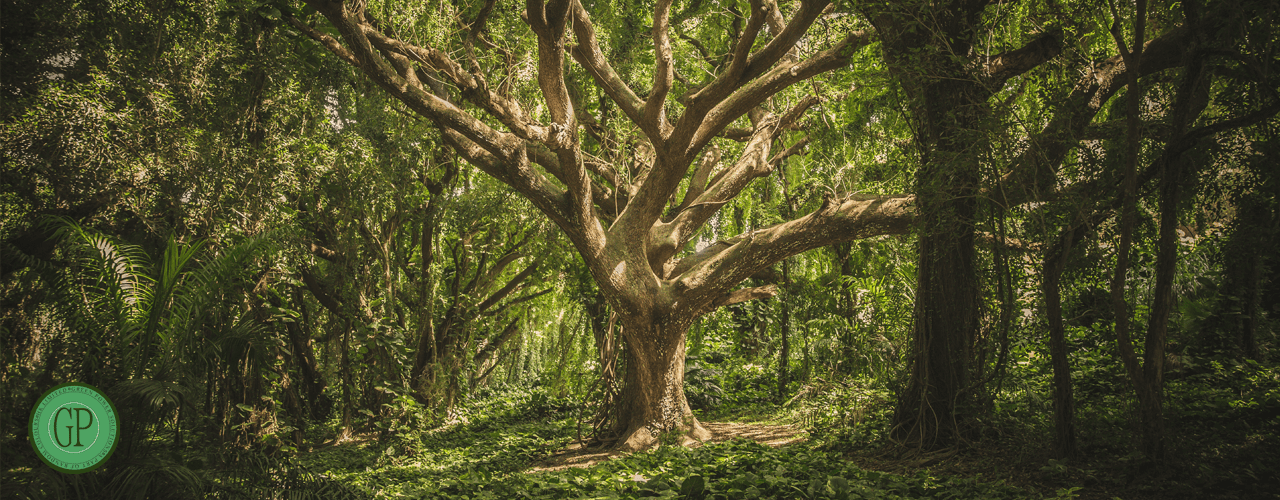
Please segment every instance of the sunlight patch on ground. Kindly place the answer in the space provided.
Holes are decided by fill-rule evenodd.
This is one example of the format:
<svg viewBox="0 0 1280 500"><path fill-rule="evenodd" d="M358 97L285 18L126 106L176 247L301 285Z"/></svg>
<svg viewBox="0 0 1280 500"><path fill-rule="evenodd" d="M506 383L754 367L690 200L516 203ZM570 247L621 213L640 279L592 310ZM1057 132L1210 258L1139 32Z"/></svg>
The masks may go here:
<svg viewBox="0 0 1280 500"><path fill-rule="evenodd" d="M738 438L748 439L775 448L807 440L807 433L790 425L775 425L751 423L719 422L703 422L704 426L712 433L711 443L723 442ZM627 455L629 453L613 451L608 447L586 447L582 442L575 442L558 452L548 457L526 471L528 473L563 470L569 468L585 468L613 458Z"/></svg>

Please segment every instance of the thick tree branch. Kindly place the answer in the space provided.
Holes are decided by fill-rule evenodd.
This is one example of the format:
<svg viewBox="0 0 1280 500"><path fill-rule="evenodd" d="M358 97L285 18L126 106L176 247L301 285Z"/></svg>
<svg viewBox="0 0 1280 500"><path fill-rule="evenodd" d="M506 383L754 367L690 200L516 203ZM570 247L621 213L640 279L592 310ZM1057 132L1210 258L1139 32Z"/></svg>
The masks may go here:
<svg viewBox="0 0 1280 500"><path fill-rule="evenodd" d="M570 0L527 0L528 23L538 38L538 83L553 123L565 129L560 134L576 136L576 122L564 77L565 72L563 52L565 46L564 35L568 20L569 10L572 4ZM569 138L553 137L547 145L555 150L568 145Z"/></svg>
<svg viewBox="0 0 1280 500"><path fill-rule="evenodd" d="M738 142L745 142L752 136L753 130L752 128L742 127L727 127L718 136Z"/></svg>
<svg viewBox="0 0 1280 500"><path fill-rule="evenodd" d="M316 256L331 262L339 263L346 260L344 255L339 252L332 250L314 242L310 242L309 245L309 251Z"/></svg>
<svg viewBox="0 0 1280 500"><path fill-rule="evenodd" d="M777 154L769 160L770 171L771 170L787 158L801 153L809 143L809 139L807 136L797 141L787 149Z"/></svg>
<svg viewBox="0 0 1280 500"><path fill-rule="evenodd" d="M565 185L569 185L571 181L570 173L561 167L562 163L557 154L548 149L544 143L529 143L526 151L529 161L543 167L544 170ZM616 205L625 206L624 201L617 199L617 193L601 185L592 179L588 179L590 184L592 200L596 206L600 208L600 213L613 215L617 212L610 209ZM578 152L585 168L607 178L611 173L615 181L617 173L611 166L587 157L579 148Z"/></svg>
<svg viewBox="0 0 1280 500"><path fill-rule="evenodd" d="M617 104L633 123L643 123L642 114L645 104L621 78L607 61L599 46L593 24L579 0L572 0L571 13L573 17L573 30L578 43L572 50L572 55L593 78L606 94Z"/></svg>
<svg viewBox="0 0 1280 500"><path fill-rule="evenodd" d="M731 93L740 79L748 64L750 51L761 29L765 23L767 12L761 0L748 0L751 10L745 30L739 35L732 51L728 67L709 84L683 100L687 102L686 111L679 122L683 123L688 115L699 116ZM678 123L677 129L683 128Z"/></svg>
<svg viewBox="0 0 1280 500"><path fill-rule="evenodd" d="M574 226L565 230L580 232L590 248L602 246L604 241L603 229L595 214L594 186L581 157L577 119L565 80L564 54L566 29L577 0L527 0L528 22L538 39L538 81L553 122L551 133L545 144L557 155L563 178L570 196L569 215Z"/></svg>
<svg viewBox="0 0 1280 500"><path fill-rule="evenodd" d="M518 102L489 89L482 78L466 70L446 53L437 49L419 47L385 35L369 25L361 25L363 32L376 47L383 51L401 55L427 66L445 78L459 89L463 98L479 107L495 118L515 134L523 139L545 142L550 138L549 128L526 116L522 107Z"/></svg>
<svg viewBox="0 0 1280 500"><path fill-rule="evenodd" d="M330 51L349 64L359 67L359 63L353 53L344 47L336 39L309 26L292 16L288 16L287 20L295 27Z"/></svg>
<svg viewBox="0 0 1280 500"><path fill-rule="evenodd" d="M541 174L529 167L528 158L521 157L514 167L504 165L503 161L470 140L458 132L441 126L441 133L446 143L465 160L487 174L508 185L529 199L537 208L562 227L568 227L568 215L565 211L568 199L567 192L552 184ZM570 233L571 239L576 236Z"/></svg>
<svg viewBox="0 0 1280 500"><path fill-rule="evenodd" d="M496 261L483 276L479 276L474 287L475 290L484 290L488 289L502 272L512 263L525 256L517 250L528 240L524 242L519 243Z"/></svg>
<svg viewBox="0 0 1280 500"><path fill-rule="evenodd" d="M1043 244L1036 242L1030 242L1014 238L1001 237L1000 235L987 232L975 232L976 240L992 246L998 245L1005 249L1024 253L1031 252L1039 252L1043 250Z"/></svg>
<svg viewBox="0 0 1280 500"><path fill-rule="evenodd" d="M479 92L483 84L468 79L468 74L441 53L414 47L386 37L367 23L359 23L343 6L315 0L309 3L329 19L346 41L346 47L354 56L354 64L390 93L438 126L449 143L466 159L523 194L569 233L576 244L589 248L600 236L591 237L591 228L599 225L583 222L591 219L589 209L584 212L582 208L592 205L593 192L581 165L572 153L576 146L560 150L560 165L574 165L577 169L562 169L562 181L568 185L577 210L566 212L568 198L539 173L529 167L526 144L519 136L496 131L463 111L450 102L423 89L421 83L408 80L392 68L392 61L404 69L404 60L390 61L379 54L411 54L418 61L434 61L466 89L468 84ZM490 101L492 114L516 129L521 129L519 109L512 103L486 91L484 95L494 97ZM552 5L551 14L560 5L559 30L563 32L567 3L561 2ZM558 135L576 139L575 128L561 126ZM537 136L536 128L526 128L523 135ZM557 144L555 133L548 133L548 143ZM566 114L572 122L572 109L565 109ZM375 51L373 38L381 48Z"/></svg>
<svg viewBox="0 0 1280 500"><path fill-rule="evenodd" d="M555 288L548 288L543 290L518 297L502 303L502 304L484 313L487 316L498 316L504 313L510 308L516 305L532 300L555 290Z"/></svg>
<svg viewBox="0 0 1280 500"><path fill-rule="evenodd" d="M693 234L723 206L738 195L754 179L767 175L783 160L802 151L808 142L807 138L801 139L786 150L769 159L769 153L773 142L778 139L783 127L796 123L801 115L820 100L815 96L808 96L792 107L780 118L771 114L766 114L756 121L754 132L742 155L734 165L718 172L705 189L701 188L694 192L694 186L700 186L706 178L698 175L711 172L705 163L698 170L685 200L669 223L658 221L650 231L650 264L659 275L664 275L663 269L671 257L688 243Z"/></svg>
<svg viewBox="0 0 1280 500"><path fill-rule="evenodd" d="M711 139L722 132L726 126L779 91L793 84L847 64L853 54L872 40L872 33L864 31L859 31L851 34L834 46L800 62L781 64L760 77L744 85L709 111L700 121L691 137L686 152L700 151ZM679 134L681 125L677 125L677 130L673 135ZM681 124L686 119L682 115Z"/></svg>
<svg viewBox="0 0 1280 500"><path fill-rule="evenodd" d="M527 266L500 289L492 294L477 307L477 312L483 312L505 298L523 284L537 269L541 264L546 254L536 259Z"/></svg>
<svg viewBox="0 0 1280 500"><path fill-rule="evenodd" d="M411 85L395 71L389 62L378 53L366 33L376 31L364 23L357 22L346 10L344 5L316 0L309 0L308 4L327 17L345 40L345 46L355 57L356 65L380 86L423 116L440 126L453 129L496 156L508 160L518 153L519 141L516 137L496 131L459 108L449 101L425 91L420 85Z"/></svg>
<svg viewBox="0 0 1280 500"><path fill-rule="evenodd" d="M1009 79L1022 74L1057 56L1061 53L1063 44L1063 35L1060 29L1043 34L1020 48L993 56L986 60L982 66L983 82L990 93L998 92Z"/></svg>
<svg viewBox="0 0 1280 500"><path fill-rule="evenodd" d="M713 144L704 155L699 165L679 206L675 209L674 214L678 214L683 211L692 203L705 192L710 174L720 162L721 158L721 149Z"/></svg>
<svg viewBox="0 0 1280 500"><path fill-rule="evenodd" d="M689 207L677 214L670 223L656 222L650 230L649 260L651 266L660 276L667 261L679 251L699 228L722 206L735 197L754 179L767 175L773 170L768 159L770 150L780 119L771 113L757 123L754 134L737 162L719 173L713 178L703 193L693 200Z"/></svg>
<svg viewBox="0 0 1280 500"><path fill-rule="evenodd" d="M996 188L985 193L1000 206L1010 207L1045 199L1051 194L1057 182L1057 172L1068 152L1079 144L1079 139L1105 103L1124 85L1127 78L1125 65L1121 56L1116 56L1092 66L1044 129L1032 137L1025 152L1018 156L1011 171L1001 179ZM1184 53L1192 31L1179 26L1156 38L1148 41L1141 61L1140 76L1145 76L1180 65L1184 60Z"/></svg>
<svg viewBox="0 0 1280 500"><path fill-rule="evenodd" d="M668 126L665 111L666 98L670 90L674 76L672 46L670 38L670 11L672 0L656 0L655 7L652 34L655 51L655 69L653 86L644 109L644 121L639 123L657 148L662 149L665 145Z"/></svg>
<svg viewBox="0 0 1280 500"><path fill-rule="evenodd" d="M783 114L778 127L778 131L792 129L798 122L800 117L809 109L813 106L818 104L821 100L817 95L809 95L791 107L787 112Z"/></svg>
<svg viewBox="0 0 1280 500"><path fill-rule="evenodd" d="M743 73L739 76L738 83L742 84L763 74L790 53L794 62L794 48L810 27L830 4L828 0L802 0L800 9L793 16L790 22L764 47L750 56ZM768 12L774 12L777 8L775 3Z"/></svg>
<svg viewBox="0 0 1280 500"><path fill-rule="evenodd" d="M751 14L745 32L736 45L730 66L710 84L688 98L688 109L676 126L677 131L672 135L681 137L677 144L682 143L698 129L697 123L691 120L687 122L686 117L692 116L696 119L719 104L737 88L763 74L789 53L830 2L823 0L803 0L800 8L786 27L755 54L748 54L761 28L778 7L772 2L766 5L757 0L751 2Z"/></svg>
<svg viewBox="0 0 1280 500"><path fill-rule="evenodd" d="M343 316L341 305L333 296L329 291L310 270L310 269L304 266L299 271L301 275L303 283L321 305L331 313L337 316Z"/></svg>
<svg viewBox="0 0 1280 500"><path fill-rule="evenodd" d="M498 334L481 346L472 359L476 367L482 367L497 350L511 338L515 336L519 331L518 327L520 318L516 318L511 320L505 328Z"/></svg>
<svg viewBox="0 0 1280 500"><path fill-rule="evenodd" d="M764 286L739 289L725 294L714 300L711 305L712 309L728 305L754 300L771 298L777 294L778 288L775 284L764 285Z"/></svg>
<svg viewBox="0 0 1280 500"><path fill-rule="evenodd" d="M902 234L909 232L915 219L915 197L910 195L884 196L849 195L839 200L827 199L819 209L801 218L758 230L727 240L717 242L678 262L669 274L677 293L683 293L682 303L696 313L707 311L715 299L754 273L786 258L808 250L841 242L881 235Z"/></svg>
<svg viewBox="0 0 1280 500"><path fill-rule="evenodd" d="M649 230L657 222L661 212L685 175L689 159L700 152L712 138L720 133L729 123L758 106L777 92L793 84L846 64L856 50L871 40L871 34L860 31L851 34L831 48L801 62L781 64L761 77L743 86L713 108L705 117L691 118L695 113L692 109L687 109L676 129L673 133L665 155L659 155L643 186L611 231L627 232ZM692 138L693 142L683 152L670 149L687 140L679 135L695 128L697 133ZM652 252L648 262L657 262ZM672 243L666 240L663 245Z"/></svg>
<svg viewBox="0 0 1280 500"><path fill-rule="evenodd" d="M1233 118L1223 120L1193 129L1182 135L1178 140L1171 143L1177 145L1171 147L1175 156L1192 148L1200 140L1228 130L1254 125L1277 115L1280 111L1280 102L1276 102L1248 114Z"/></svg>

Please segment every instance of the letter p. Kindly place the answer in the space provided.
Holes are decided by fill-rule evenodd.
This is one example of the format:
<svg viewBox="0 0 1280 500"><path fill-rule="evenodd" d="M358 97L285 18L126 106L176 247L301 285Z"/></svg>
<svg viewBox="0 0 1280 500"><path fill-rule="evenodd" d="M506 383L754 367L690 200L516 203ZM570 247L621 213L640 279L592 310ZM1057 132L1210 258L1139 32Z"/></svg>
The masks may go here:
<svg viewBox="0 0 1280 500"><path fill-rule="evenodd" d="M76 437L76 446L80 447L84 446L81 444L80 437L81 431L89 429L93 422L93 412L87 408L76 408L76 422L77 426ZM87 413L88 421L82 426L80 425L82 412Z"/></svg>

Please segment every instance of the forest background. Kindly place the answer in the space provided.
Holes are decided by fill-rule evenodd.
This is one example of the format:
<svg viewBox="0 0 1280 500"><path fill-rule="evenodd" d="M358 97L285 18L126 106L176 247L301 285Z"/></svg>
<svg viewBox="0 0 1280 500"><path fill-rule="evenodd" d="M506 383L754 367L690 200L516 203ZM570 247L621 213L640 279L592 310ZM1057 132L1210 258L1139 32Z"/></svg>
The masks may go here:
<svg viewBox="0 0 1280 500"><path fill-rule="evenodd" d="M40 497L253 497L278 488L318 497L349 496L725 497L994 496L1248 497L1277 491L1280 374L1272 355L1280 303L1280 169L1277 8L1273 2L1101 2L552 1L500 2L4 1L0 45L0 307L3 494ZM108 467L81 477L42 467L25 441L26 410L44 390L72 380L104 388L123 413L124 439ZM807 430L810 441L772 451L742 442L686 449L713 436L709 421L769 419ZM636 455L590 469L519 474L573 438Z"/></svg>

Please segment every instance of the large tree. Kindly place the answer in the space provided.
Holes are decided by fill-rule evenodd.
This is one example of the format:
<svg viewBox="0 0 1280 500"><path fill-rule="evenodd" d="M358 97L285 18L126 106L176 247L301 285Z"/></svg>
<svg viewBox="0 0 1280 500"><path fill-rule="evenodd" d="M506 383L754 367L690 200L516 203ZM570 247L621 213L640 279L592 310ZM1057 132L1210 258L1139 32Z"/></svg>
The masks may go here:
<svg viewBox="0 0 1280 500"><path fill-rule="evenodd" d="M606 301L618 315L627 346L626 382L620 410L623 448L651 447L661 432L678 431L698 441L710 436L693 415L683 393L685 333L695 319L719 306L773 295L774 286L736 289L747 277L789 256L840 241L908 231L913 215L912 196L831 195L817 210L789 221L717 241L695 252L686 251L700 228L720 209L800 147L774 151L781 137L820 98L811 95L787 109L774 108L769 99L791 86L843 66L873 38L869 30L852 30L828 47L816 47L805 35L829 6L828 1L803 1L787 21L776 3L753 2L723 64L709 68L705 82L682 85L686 92L675 96L671 0L658 0L653 11L651 36L654 58L651 83L642 98L604 56L591 16L580 2L531 0L523 15L537 40L536 73L541 102L525 102L509 93L509 86L495 86L474 55L493 2L487 4L464 34L470 59L459 62L449 52L422 39L402 36L359 3L308 1L336 30L336 38L295 18L292 23L439 127L441 138L471 164L515 189L561 228L583 258ZM641 136L632 169L584 154L582 141L595 118L585 112L578 89L570 82L566 53L590 76L593 84L612 101ZM740 155L722 160L712 141L725 135L746 139ZM744 116L746 128L732 126Z"/></svg>
<svg viewBox="0 0 1280 500"><path fill-rule="evenodd" d="M918 258L911 379L900 396L893 436L906 443L926 448L951 445L961 437L966 417L974 415L974 398L986 378L971 375L982 373L975 341L980 332L981 285L978 277L976 244L984 210L992 214L1072 199L1101 200L1123 198L1119 169L1108 170L1087 181L1061 173L1080 143L1099 128L1094 118L1104 113L1111 98L1127 87L1131 96L1139 80L1181 69L1185 81L1214 49L1224 54L1239 50L1239 34L1269 7L1244 1L1209 10L1189 1L1161 20L1163 31L1149 40L1139 31L1132 53L1122 42L1110 50L1089 52L1088 33L1103 31L1077 20L1098 7L1082 4L1024 6L1017 16L993 2L960 0L943 4L917 1L859 4L881 38L885 61L907 94L919 164L916 174ZM1164 124L1173 128L1163 139L1165 151L1146 168L1141 183L1146 184L1159 170L1204 137L1274 116L1274 104L1242 116L1191 128L1200 111L1190 112L1191 101L1165 107ZM1017 23L1018 17L1030 28L1046 18L1061 24L1041 27L1038 33L1021 33L1021 48L999 51L1009 41L997 36L1001 26ZM1059 60L1054 69L1078 76L1076 80L1023 75L1069 49L1077 54ZM1016 100L1037 103L1044 113L1017 126L1019 112L1008 105ZM1070 398L1066 360L1055 361L1058 398ZM1146 349L1148 357L1163 357L1163 326L1153 329ZM1059 404L1059 432L1069 434L1070 405ZM1021 96L1030 86L1055 97L1043 101ZM1141 161L1136 136L1127 156L1134 166ZM1083 214L1077 224L1107 216L1077 207ZM1113 10L1112 34L1117 35L1123 16ZM1139 27L1146 14L1141 2L1134 18ZM1175 216L1166 223L1166 238L1172 238ZM1162 288L1165 312L1171 300L1166 288ZM1173 257L1162 258L1171 276ZM1070 454L1070 438L1058 442ZM1077 35L1069 46L1065 37L1069 32ZM1122 347L1129 341L1117 328ZM1127 100L1136 109L1139 97ZM1056 275L1045 286L1056 287Z"/></svg>

